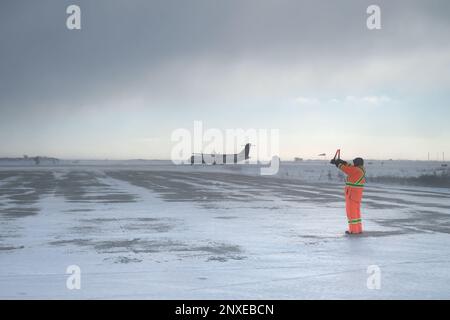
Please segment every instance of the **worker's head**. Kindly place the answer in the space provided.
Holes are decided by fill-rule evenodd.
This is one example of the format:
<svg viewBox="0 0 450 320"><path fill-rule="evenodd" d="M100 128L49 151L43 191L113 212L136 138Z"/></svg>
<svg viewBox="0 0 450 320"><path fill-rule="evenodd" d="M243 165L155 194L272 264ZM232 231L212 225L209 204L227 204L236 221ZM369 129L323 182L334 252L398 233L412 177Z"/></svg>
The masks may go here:
<svg viewBox="0 0 450 320"><path fill-rule="evenodd" d="M353 165L356 166L363 166L364 164L364 160L362 158L358 157L357 159L356 157L353 161Z"/></svg>

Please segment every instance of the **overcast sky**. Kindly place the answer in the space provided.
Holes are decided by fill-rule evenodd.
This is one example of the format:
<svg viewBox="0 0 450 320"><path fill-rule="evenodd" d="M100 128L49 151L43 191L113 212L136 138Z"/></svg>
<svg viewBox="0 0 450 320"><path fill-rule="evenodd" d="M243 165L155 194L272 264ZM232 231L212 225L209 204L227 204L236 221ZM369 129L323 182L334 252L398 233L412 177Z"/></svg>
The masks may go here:
<svg viewBox="0 0 450 320"><path fill-rule="evenodd" d="M289 0L147 0L45 1L2 0L0 4L0 156L45 155L66 158L124 159L131 158L169 158L172 147L171 134L177 128L193 129L195 119L203 122L205 128L231 129L235 128L280 129L280 158L302 157L311 159L323 152L330 154L340 146L345 157L426 159L429 151L433 159L445 150L450 157L450 1L441 1ZM371 3L381 6L382 30L367 30L367 8ZM71 3L81 7L81 30L68 30L66 9Z"/></svg>

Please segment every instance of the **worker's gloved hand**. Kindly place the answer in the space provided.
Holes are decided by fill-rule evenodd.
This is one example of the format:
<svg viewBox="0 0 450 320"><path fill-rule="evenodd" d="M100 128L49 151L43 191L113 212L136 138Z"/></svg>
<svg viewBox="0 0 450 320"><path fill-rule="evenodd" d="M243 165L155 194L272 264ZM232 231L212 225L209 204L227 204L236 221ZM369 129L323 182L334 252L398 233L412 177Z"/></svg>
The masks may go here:
<svg viewBox="0 0 450 320"><path fill-rule="evenodd" d="M333 158L330 162L331 164L335 164L336 159Z"/></svg>
<svg viewBox="0 0 450 320"><path fill-rule="evenodd" d="M335 163L336 167L339 167L340 164L345 165L349 164L345 161L340 159L336 159L334 165Z"/></svg>

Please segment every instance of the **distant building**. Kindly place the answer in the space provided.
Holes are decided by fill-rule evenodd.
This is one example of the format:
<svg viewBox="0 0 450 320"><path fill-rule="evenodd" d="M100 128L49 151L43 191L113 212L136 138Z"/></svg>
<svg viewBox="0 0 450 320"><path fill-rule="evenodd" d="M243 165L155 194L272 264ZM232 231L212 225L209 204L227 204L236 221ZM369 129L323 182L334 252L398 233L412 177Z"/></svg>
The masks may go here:
<svg viewBox="0 0 450 320"><path fill-rule="evenodd" d="M60 159L50 157L40 156L30 157L27 155L25 155L21 158L0 158L0 165L13 166L20 166L41 165L55 165L59 164Z"/></svg>

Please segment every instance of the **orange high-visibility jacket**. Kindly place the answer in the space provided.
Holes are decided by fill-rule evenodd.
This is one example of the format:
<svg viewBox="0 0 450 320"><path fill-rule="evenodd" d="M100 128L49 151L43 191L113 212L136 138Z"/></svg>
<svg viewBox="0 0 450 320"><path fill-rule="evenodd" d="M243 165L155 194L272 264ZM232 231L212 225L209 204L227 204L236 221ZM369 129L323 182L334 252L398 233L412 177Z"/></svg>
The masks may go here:
<svg viewBox="0 0 450 320"><path fill-rule="evenodd" d="M358 188L364 187L365 181L366 183L365 176L365 169L361 166L354 166L350 164L340 164L339 167L343 172L347 174L347 178L346 183L347 186L356 187L360 187Z"/></svg>
<svg viewBox="0 0 450 320"><path fill-rule="evenodd" d="M365 173L365 169L361 166L355 166L348 164L344 163L339 165L339 169L341 169L347 176L346 182L347 190L348 195L350 199L357 202L361 202L362 198L363 190L365 182L366 184Z"/></svg>

